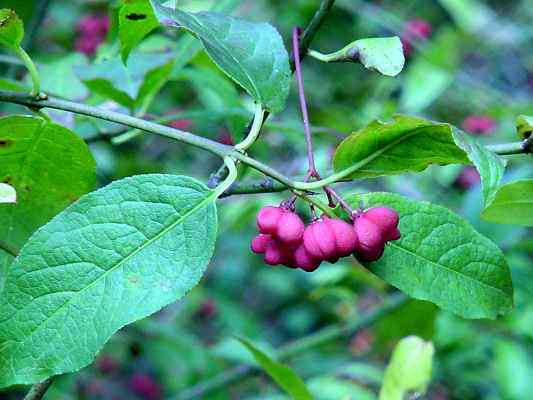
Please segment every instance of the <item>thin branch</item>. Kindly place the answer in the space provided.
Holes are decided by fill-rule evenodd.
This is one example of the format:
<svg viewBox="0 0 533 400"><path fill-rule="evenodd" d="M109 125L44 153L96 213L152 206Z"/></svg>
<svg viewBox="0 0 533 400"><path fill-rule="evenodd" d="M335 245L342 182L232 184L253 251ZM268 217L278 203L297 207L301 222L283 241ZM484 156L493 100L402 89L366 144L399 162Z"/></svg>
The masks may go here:
<svg viewBox="0 0 533 400"><path fill-rule="evenodd" d="M311 177L320 179L315 165L313 148L312 135L310 125L307 105L306 101L303 77L301 69L301 59L299 50L300 44L299 45L301 29L297 27L293 29L292 41L293 43L293 55L295 70L299 99L303 122L307 149L308 165L308 177L311 178Z"/></svg>
<svg viewBox="0 0 533 400"><path fill-rule="evenodd" d="M53 382L54 377L51 377L40 383L33 385L28 393L24 398L24 400L40 400L42 399Z"/></svg>
<svg viewBox="0 0 533 400"><path fill-rule="evenodd" d="M228 197L233 195L244 194L250 194L269 193L280 192L288 190L288 187L270 178L265 179L260 181L248 182L237 182L232 185L229 189L220 196L220 198Z"/></svg>
<svg viewBox="0 0 533 400"><path fill-rule="evenodd" d="M124 114L87 105L54 98L41 98L13 92L0 91L0 101L5 101L35 108L50 108L68 111L117 123L150 132L183 142L208 151L223 158L233 151L232 147L224 145L212 140L195 135L191 133L151 122Z"/></svg>
<svg viewBox="0 0 533 400"><path fill-rule="evenodd" d="M314 333L292 342L281 347L277 353L277 360L284 360L302 353L310 349L324 344L330 341L343 337L351 336L360 330L375 323L378 320L396 310L407 301L407 297L402 293L392 295L381 304L359 318L343 323L334 324L324 328ZM184 390L170 399L173 400L186 400L200 398L208 398L207 395L236 381L239 381L246 377L259 371L257 367L246 365L239 365L201 383Z"/></svg>
<svg viewBox="0 0 533 400"><path fill-rule="evenodd" d="M312 178L321 179L319 172L317 171L314 159L314 154L312 136L305 93L303 77L301 69L301 59L299 51L299 38L301 31L299 28L294 28L293 33L293 48L294 62L296 73L296 77L301 110L303 119L305 138L307 147L308 169L306 181ZM334 199L346 210L351 219L352 217L353 219L354 211L351 207L335 190L328 186L324 186L323 189L327 196L330 207L335 208L335 203Z"/></svg>
<svg viewBox="0 0 533 400"><path fill-rule="evenodd" d="M497 154L502 155L530 154L533 153L533 144L532 146L533 138L533 134L529 137L524 140L525 141L500 144L490 145L486 146L487 149Z"/></svg>
<svg viewBox="0 0 533 400"><path fill-rule="evenodd" d="M165 126L127 115L82 104L51 98L42 99L29 95L5 91L0 91L0 101L4 101L34 108L49 108L62 110L93 117L121 124L170 138L208 151L223 158L228 155L246 164L267 176L294 190L305 191L320 189L328 185L344 180L350 175L374 159L387 150L387 146L347 168L318 181L308 182L295 181L267 165L238 151L234 151L232 147L224 145L212 140L184 131ZM513 146L513 152L509 149L495 149L497 153L506 154L520 154L530 152L530 147L524 147L523 142L518 142L518 147L514 144L508 145L499 145L500 147Z"/></svg>

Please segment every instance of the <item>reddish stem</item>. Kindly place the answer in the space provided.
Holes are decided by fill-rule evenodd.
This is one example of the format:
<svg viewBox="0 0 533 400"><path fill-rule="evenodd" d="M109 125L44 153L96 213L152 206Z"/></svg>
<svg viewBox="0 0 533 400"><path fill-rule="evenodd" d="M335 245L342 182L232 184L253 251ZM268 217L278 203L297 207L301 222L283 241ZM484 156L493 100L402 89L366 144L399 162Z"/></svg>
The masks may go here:
<svg viewBox="0 0 533 400"><path fill-rule="evenodd" d="M298 87L298 91L302 115L307 146L308 168L308 176L320 179L320 177L316 169L313 152L312 134L310 126L307 106L301 67L301 60L299 50L299 41L301 30L299 27L295 27L293 30L292 40L293 38L293 54L295 69L295 73Z"/></svg>
<svg viewBox="0 0 533 400"><path fill-rule="evenodd" d="M311 178L321 179L320 175L317 170L315 165L313 147L312 137L306 100L302 73L301 68L301 59L299 51L299 38L302 30L298 27L294 27L292 37L293 41L293 56L301 111L302 113L307 148L308 168L308 172L305 180L306 182ZM346 201L341 196L337 194L335 190L328 186L324 186L324 190L327 196L330 207L334 208L335 204L334 199L336 199L339 203L349 214L352 220L354 216L354 211Z"/></svg>
<svg viewBox="0 0 533 400"><path fill-rule="evenodd" d="M330 208L332 205L332 198L336 199L343 208L347 211L351 220L355 219L357 215L357 211L352 208L335 190L328 186L327 185L324 189L324 190L328 196L328 199L330 199ZM333 202L333 206L332 209L334 207L334 203Z"/></svg>

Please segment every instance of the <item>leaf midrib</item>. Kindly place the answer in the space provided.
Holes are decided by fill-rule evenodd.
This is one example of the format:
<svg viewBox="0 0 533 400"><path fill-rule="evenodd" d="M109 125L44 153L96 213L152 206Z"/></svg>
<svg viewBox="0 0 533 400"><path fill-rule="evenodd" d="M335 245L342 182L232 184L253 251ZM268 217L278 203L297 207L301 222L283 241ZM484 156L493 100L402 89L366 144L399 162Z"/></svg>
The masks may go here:
<svg viewBox="0 0 533 400"><path fill-rule="evenodd" d="M210 190L210 194L204 198L201 202L171 224L154 237L146 241L147 242L133 251L123 259L113 266L84 288L76 292L77 294L53 312L50 316L37 326L27 335L24 336L26 340L29 338L49 321L60 311L72 303L77 298L79 294L92 287L108 275L113 272L122 265L141 251L178 225L180 223L212 200L217 194ZM9 342L15 340L9 340L3 343L4 345ZM23 310L25 307L16 311L17 313ZM14 341L17 343L22 343L25 341ZM3 320L4 323L10 320ZM32 304L31 301L28 306Z"/></svg>

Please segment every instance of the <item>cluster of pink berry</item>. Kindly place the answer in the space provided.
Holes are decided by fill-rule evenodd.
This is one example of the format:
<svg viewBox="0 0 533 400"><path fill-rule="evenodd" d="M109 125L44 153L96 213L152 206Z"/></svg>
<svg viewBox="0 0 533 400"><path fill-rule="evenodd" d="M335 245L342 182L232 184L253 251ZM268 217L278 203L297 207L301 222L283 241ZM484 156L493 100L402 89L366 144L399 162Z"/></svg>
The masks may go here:
<svg viewBox="0 0 533 400"><path fill-rule="evenodd" d="M284 265L291 268L300 268L309 272L316 270L323 260L334 264L341 258L352 254L361 261L374 261L380 258L388 241L400 239L400 232L398 228L399 217L397 211L384 207L378 207L370 209L365 212L360 212L355 216L353 226L341 219L331 218L324 215L312 222L306 227L301 218L290 209L284 206L266 206L260 210L257 216L257 226L260 233L252 240L251 248L254 253L264 254L264 263L272 265Z"/></svg>
<svg viewBox="0 0 533 400"><path fill-rule="evenodd" d="M91 15L82 18L78 24L77 28L79 35L75 43L75 49L80 52L90 56L94 55L99 45L104 42L110 27L110 22L108 17L104 15L102 16Z"/></svg>

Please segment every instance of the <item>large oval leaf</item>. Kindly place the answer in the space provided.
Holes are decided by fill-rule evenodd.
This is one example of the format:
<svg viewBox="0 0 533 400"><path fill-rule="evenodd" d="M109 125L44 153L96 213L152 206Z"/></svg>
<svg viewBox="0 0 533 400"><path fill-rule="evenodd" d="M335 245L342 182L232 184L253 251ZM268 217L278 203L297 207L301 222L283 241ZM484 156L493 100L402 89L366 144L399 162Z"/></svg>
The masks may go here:
<svg viewBox="0 0 533 400"><path fill-rule="evenodd" d="M376 262L368 264L368 268L383 279L414 298L430 301L465 318L493 318L510 310L513 302L513 290L509 269L501 251L494 243L474 230L467 222L447 209L430 203L417 201L391 193L370 193L370 194L350 196L349 202L356 206L361 201L369 206L382 204L396 209L400 215L400 230L403 236L400 240L389 243L382 258Z"/></svg>
<svg viewBox="0 0 533 400"><path fill-rule="evenodd" d="M126 324L149 315L182 296L199 281L213 253L217 224L214 192L192 178L168 175L143 175L123 179L85 196L35 233L12 264L6 279L0 302L0 387L37 382L51 375L74 371L90 363L109 337Z"/></svg>
<svg viewBox="0 0 533 400"><path fill-rule="evenodd" d="M181 10L164 7L159 0L151 0L156 15L162 24L186 29L192 33L201 40L208 54L221 69L246 90L258 102L270 111L275 112L282 110L289 92L291 76L288 54L285 48L281 37L274 27L266 23L255 23L214 12L189 13Z"/></svg>
<svg viewBox="0 0 533 400"><path fill-rule="evenodd" d="M513 182L502 186L496 194L494 200L489 207L484 210L482 214L483 219L489 221L504 224L513 224L527 226L533 226L533 179L526 179Z"/></svg>
<svg viewBox="0 0 533 400"><path fill-rule="evenodd" d="M336 150L333 162L335 171L353 169L349 176L354 179L399 174L399 173L420 171L432 164L468 163L468 159L465 153L455 144L450 126L443 123L437 123L419 118L401 115L397 115L391 123L384 123L376 120L343 140Z"/></svg>
<svg viewBox="0 0 533 400"><path fill-rule="evenodd" d="M0 204L0 240L18 250L33 232L74 201L94 188L96 180L95 162L86 144L73 132L57 124L49 122L43 119L25 116L8 116L0 119L0 181L8 183L15 188L18 196L16 204Z"/></svg>
<svg viewBox="0 0 533 400"><path fill-rule="evenodd" d="M355 179L421 171L432 164L474 163L481 177L485 205L489 204L493 199L504 172L506 163L502 158L489 151L472 137L449 124L435 122L419 118L402 115L397 115L392 122L386 124L376 120L364 128L352 134L341 143L337 149L334 158L334 168L337 172L345 170L349 172L348 177Z"/></svg>

